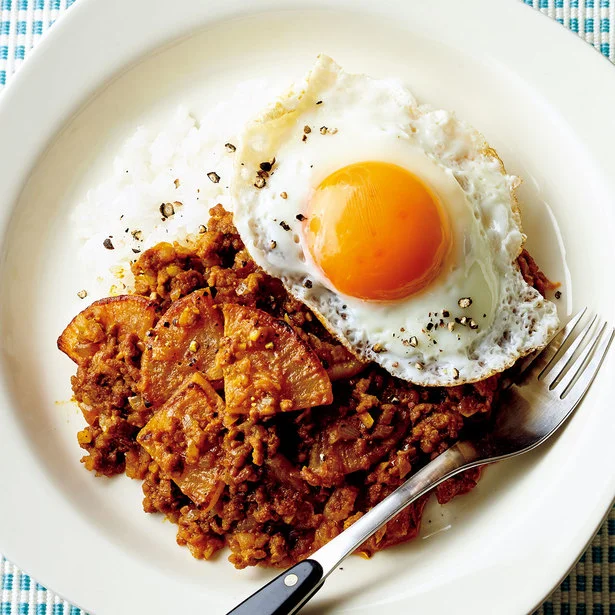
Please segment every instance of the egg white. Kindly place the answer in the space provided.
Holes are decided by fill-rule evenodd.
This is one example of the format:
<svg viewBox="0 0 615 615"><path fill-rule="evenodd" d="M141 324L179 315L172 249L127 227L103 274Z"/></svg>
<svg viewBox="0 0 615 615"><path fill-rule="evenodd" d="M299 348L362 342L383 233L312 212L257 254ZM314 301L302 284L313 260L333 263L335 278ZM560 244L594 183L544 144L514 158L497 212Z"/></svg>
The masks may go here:
<svg viewBox="0 0 615 615"><path fill-rule="evenodd" d="M506 174L501 161L477 131L448 112L418 105L411 93L398 82L345 73L332 59L321 55L306 79L281 97L246 127L238 152L234 178L231 186L235 225L255 262L270 274L281 279L289 292L309 306L332 333L360 358L378 362L395 376L423 385L452 385L481 380L512 365L518 358L545 344L559 323L555 307L525 282L515 262L524 242L514 191L519 179ZM441 273L425 290L395 302L370 302L340 294L312 261L303 237L301 220L314 188L330 174L346 165L371 160L394 163L416 174L437 195L448 214L453 236L453 251ZM274 162L270 172L258 175L263 164ZM459 299L471 298L471 306L460 307Z"/></svg>

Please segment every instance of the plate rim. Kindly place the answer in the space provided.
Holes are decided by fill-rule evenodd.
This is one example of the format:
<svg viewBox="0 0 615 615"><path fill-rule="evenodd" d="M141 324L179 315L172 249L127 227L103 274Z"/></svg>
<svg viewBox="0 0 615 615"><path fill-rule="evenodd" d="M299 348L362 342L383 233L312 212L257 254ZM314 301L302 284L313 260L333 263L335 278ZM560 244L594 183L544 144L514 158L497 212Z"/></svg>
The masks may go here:
<svg viewBox="0 0 615 615"><path fill-rule="evenodd" d="M121 0L108 0L104 3L93 0L81 0L69 9L60 22L44 35L17 74L13 76L0 97L0 134L5 128L12 137L19 136L19 121L9 130L9 116L38 90L41 95L54 80L75 80L80 70L69 62L69 74L65 74L66 62L54 62L54 56L66 60L75 53L70 43L88 47L92 33L92 23L99 23L97 18L108 19L110 14L124 12L125 8ZM147 44L143 38L139 45L128 45L122 57L116 54L107 59L102 75L82 85L76 103L65 98L50 106L47 115L55 116L51 129L39 135L31 136L22 143L9 137L0 144L0 159L4 160L6 154L13 153L17 142L18 155L12 165L13 173L6 173L10 178L6 205L0 208L0 233L5 236L14 203L18 200L25 180L38 161L47 143L52 142L54 134L65 125L75 110L81 108L99 87L104 87L118 70L125 70L150 51L197 29L177 23L166 35L157 22L156 42L153 35ZM587 69L585 76L590 81L604 77L603 87L611 89L615 97L615 68L607 58L596 59L601 54L582 39L521 1L513 3L502 0L469 0L464 5L464 10L493 12L495 5L504 14L513 15L534 31L540 30L543 45L549 42L558 50L575 59ZM259 8L266 10L290 6L314 9L323 8L366 9L367 0L316 0L309 4L302 0L263 0ZM604 171L615 163L615 152L606 147L606 139L602 138L605 147L597 147L595 137L600 127L594 121L583 141L589 148L598 166ZM592 515L595 523L586 541L577 540L576 561L608 514L615 499L615 488L609 488L610 498L603 494L601 505L595 507L603 513ZM250 4L248 0L236 0L226 13L219 7L206 19L199 23L199 29L216 18L241 14ZM53 562L53 556L47 561L32 568L32 575L41 580L57 576L57 572L48 574L41 569ZM574 566L574 562L552 581L549 590L537 601L537 606ZM6 374L4 370L1 376L0 399L5 402L11 398L6 391ZM400 7L398 0L386 0L379 3L380 7L391 11ZM3 549L10 561L23 563L19 552ZM52 581L51 586L60 589L59 595L71 593L62 589L69 584ZM7 513L0 508L0 530L7 525ZM453 0L436 0L438 4L452 10ZM539 61L535 66L538 76L544 63ZM164 5L163 0L149 0L160 5ZM6 257L2 240L2 261ZM189 5L189 1L181 0L178 4ZM145 6L146 2L141 0L135 4ZM605 513L602 505L609 500ZM40 565L42 575L35 570ZM554 48L547 55L552 58ZM615 179L611 183L615 190Z"/></svg>

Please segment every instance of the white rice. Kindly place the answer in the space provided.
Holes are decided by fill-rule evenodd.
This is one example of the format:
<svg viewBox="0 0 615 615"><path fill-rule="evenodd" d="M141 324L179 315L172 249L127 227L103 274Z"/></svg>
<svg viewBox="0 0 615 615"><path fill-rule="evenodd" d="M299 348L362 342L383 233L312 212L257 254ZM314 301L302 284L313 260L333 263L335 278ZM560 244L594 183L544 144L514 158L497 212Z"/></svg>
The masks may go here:
<svg viewBox="0 0 615 615"><path fill-rule="evenodd" d="M88 293L91 298L112 294L121 294L131 288L133 281L130 265L143 251L161 241L186 243L199 232L199 227L207 223L210 208L218 203L231 210L228 186L235 154L225 146L226 142L237 145L236 138L246 122L272 95L264 82L255 80L243 84L220 104L197 117L181 106L160 124L161 129L141 125L118 151L107 180L88 191L84 200L77 205L72 217L72 223L83 246L78 256L84 267L90 283ZM166 219L159 208L166 203L172 203L175 213ZM216 173L220 180L216 184L208 177L208 173ZM105 239L112 245L113 249L105 248Z"/></svg>

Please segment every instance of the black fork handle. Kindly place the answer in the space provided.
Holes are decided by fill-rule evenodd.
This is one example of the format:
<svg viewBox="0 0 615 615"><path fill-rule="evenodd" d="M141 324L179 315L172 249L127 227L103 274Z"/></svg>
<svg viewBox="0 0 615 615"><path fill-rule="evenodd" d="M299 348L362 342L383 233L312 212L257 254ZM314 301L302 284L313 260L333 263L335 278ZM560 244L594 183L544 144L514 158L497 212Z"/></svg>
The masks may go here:
<svg viewBox="0 0 615 615"><path fill-rule="evenodd" d="M228 615L290 615L294 613L323 585L323 567L316 561L307 559L290 568L279 575L228 613Z"/></svg>

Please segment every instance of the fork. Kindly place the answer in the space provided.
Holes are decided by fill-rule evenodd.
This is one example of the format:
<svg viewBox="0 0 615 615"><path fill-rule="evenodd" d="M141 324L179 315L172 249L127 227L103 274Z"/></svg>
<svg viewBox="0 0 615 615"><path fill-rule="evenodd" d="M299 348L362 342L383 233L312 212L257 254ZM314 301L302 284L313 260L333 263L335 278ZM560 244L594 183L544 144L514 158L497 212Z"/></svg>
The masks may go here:
<svg viewBox="0 0 615 615"><path fill-rule="evenodd" d="M500 401L502 407L489 434L476 439L460 441L425 466L352 525L306 559L282 573L231 611L227 615L290 615L299 611L322 586L327 577L338 567L340 563L381 527L412 502L445 480L467 469L519 455L537 447L553 435L566 421L584 397L600 368L615 334L615 330L595 316L576 334L586 312L585 308L571 318L543 350L521 361L517 373L505 382Z"/></svg>

